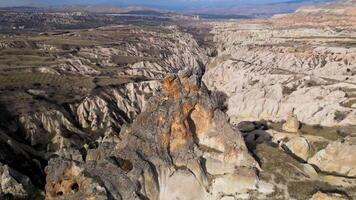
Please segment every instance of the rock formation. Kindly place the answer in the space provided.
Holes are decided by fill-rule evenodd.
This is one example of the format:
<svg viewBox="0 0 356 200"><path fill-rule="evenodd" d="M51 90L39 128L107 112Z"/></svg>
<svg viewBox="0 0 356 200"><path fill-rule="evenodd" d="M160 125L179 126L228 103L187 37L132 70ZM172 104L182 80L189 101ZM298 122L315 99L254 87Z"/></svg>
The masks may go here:
<svg viewBox="0 0 356 200"><path fill-rule="evenodd" d="M84 31L74 30L64 33L50 35L49 42L38 41L28 42L6 41L7 45L1 47L1 51L6 51L6 48L34 48L34 51L52 52L55 56L57 62L42 63L34 68L29 72L41 75L40 81L46 80L49 76L50 81L44 84L26 84L22 86L8 89L5 85L1 85L0 106L0 162L13 171L17 171L25 177L29 177L37 191L28 189L27 183L21 182L22 175L4 175L4 179L9 180L13 187L4 182L4 188L0 192L0 196L4 195L10 198L41 198L45 191L47 199L54 199L71 194L87 186L93 189L89 191L87 196L82 193L78 193L73 198L110 198L116 194L115 198L132 199L125 195L122 190L99 188L103 183L96 183L96 179L92 177L80 179L76 185L70 178L75 179L83 175L86 159L90 160L94 150L100 152L103 147L97 140L116 137L120 134L122 127L132 123L137 116L146 108L151 97L156 95L161 89L161 79L170 74L177 74L179 70L190 69L200 77L202 73L202 68L207 59L204 49L200 48L195 39L189 34L179 31L177 27L159 27L149 30L134 26L113 27L109 26ZM68 180L58 184L52 185L45 183L58 181L57 171L64 174ZM66 76L72 76L79 80L79 85L72 79L67 82L57 81ZM148 163L144 161L139 162L146 165L138 168L153 173ZM116 173L116 169L108 170L106 176L112 176ZM73 44L60 45L62 40L70 40ZM89 45L82 41L86 39L91 41L97 45ZM92 165L92 170L105 170L97 166ZM135 191L139 191L137 184L134 190L127 190L126 194ZM137 182L140 178L137 174L132 179ZM207 181L207 173L203 179L206 187ZM104 151L115 150L109 147ZM93 196L89 194L98 190ZM232 129L230 134L236 133ZM243 148L244 143L239 140ZM105 161L106 157L99 160ZM47 170L43 169L48 165ZM153 178L158 178L156 174Z"/></svg>
<svg viewBox="0 0 356 200"><path fill-rule="evenodd" d="M214 43L207 50L198 45L197 39L177 26L162 26L153 31L151 27L128 26L106 26L85 31L73 30L62 33L48 33L32 36L39 40L47 35L55 42L51 44L36 41L16 41L21 35L0 42L0 51L10 48L20 49L34 46L37 51L55 55L56 62L46 62L40 66L20 69L15 77L0 81L4 86L0 88L0 199L24 199L73 200L77 199L160 200L302 199L356 199L356 163L353 155L356 150L355 131L356 124L355 93L356 89L355 6L350 2L300 8L296 13L265 19L218 21L204 22L203 26L213 27ZM6 85L6 80L12 84L26 72L32 75L24 80L40 80L41 84ZM84 44L58 45L64 38ZM10 76L12 68L0 72L1 77ZM10 55L17 51L5 51Z"/></svg>
<svg viewBox="0 0 356 200"><path fill-rule="evenodd" d="M285 144L289 151L298 157L305 161L307 161L309 157L310 151L310 146L308 140L304 138L299 136L300 137L295 137L290 140Z"/></svg>
<svg viewBox="0 0 356 200"><path fill-rule="evenodd" d="M345 199L342 195L330 193L317 192L316 195L315 193L311 199L312 200L345 200L346 198Z"/></svg>
<svg viewBox="0 0 356 200"><path fill-rule="evenodd" d="M315 154L312 158L310 158L308 162L316 166L321 170L327 172L334 173L345 176L352 177L356 177L356 159L353 153L356 149L356 138L352 137L348 137L340 141L336 141L329 144L325 149L321 150Z"/></svg>
<svg viewBox="0 0 356 200"><path fill-rule="evenodd" d="M324 126L356 124L355 109L343 103L350 101L355 93L355 57L356 53L353 43L353 38L356 20L355 15L351 10L355 9L355 5L328 5L313 9L303 8L294 13L282 17L265 20L251 20L223 22L212 22L215 27L213 31L218 54L209 64L209 68L203 78L209 89L226 93L228 97L228 108L227 113L235 124L241 121L266 120L279 121L286 120L290 112L294 109L294 113L301 122L309 124L318 124Z"/></svg>
<svg viewBox="0 0 356 200"><path fill-rule="evenodd" d="M250 156L240 133L229 124L225 115L210 98L208 91L201 83L198 76L189 71L184 71L178 76L173 75L163 79L162 93L155 97L151 98L144 112L138 115L133 124L122 129L119 135L111 135L103 139L97 148L88 150L85 161L71 160L56 158L50 161L46 171L46 190L48 199L62 198L67 199L74 199L80 196L89 199L94 196L105 199L111 196L116 199L219 199L225 196L234 196L245 195L250 190L256 189L257 179L256 171L258 167L257 162Z"/></svg>
<svg viewBox="0 0 356 200"><path fill-rule="evenodd" d="M231 123L241 130L248 148L261 166L259 183L268 188L267 184L273 184L273 194L263 194L261 190L252 195L253 199L283 199L338 198L354 199L356 194L353 181L355 164L352 154L354 133L356 122L356 111L353 107L356 81L355 70L356 65L354 40L356 20L354 3L339 3L300 8L296 13L276 16L270 19L245 20L212 22L217 55L209 61L203 80L209 90L226 94L227 103L225 107ZM254 125L261 121L266 122L267 130L261 130ZM313 194L318 190L326 193Z"/></svg>
<svg viewBox="0 0 356 200"><path fill-rule="evenodd" d="M4 165L0 164L0 198L2 199L6 199L6 195L8 195L8 197L13 197L19 199L25 199L33 197L34 186L28 177L20 173L6 165Z"/></svg>

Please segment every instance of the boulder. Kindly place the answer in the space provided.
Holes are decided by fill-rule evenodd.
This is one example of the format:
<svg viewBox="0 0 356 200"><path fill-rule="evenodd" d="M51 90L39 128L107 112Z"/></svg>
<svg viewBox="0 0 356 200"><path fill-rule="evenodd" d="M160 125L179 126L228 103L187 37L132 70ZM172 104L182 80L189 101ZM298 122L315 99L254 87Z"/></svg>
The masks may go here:
<svg viewBox="0 0 356 200"><path fill-rule="evenodd" d="M319 176L317 172L313 166L309 164L302 164L303 168L303 172L305 172L310 178L314 179L318 179Z"/></svg>
<svg viewBox="0 0 356 200"><path fill-rule="evenodd" d="M259 121L256 121L254 122L256 129L263 130L268 130L268 122L263 120Z"/></svg>
<svg viewBox="0 0 356 200"><path fill-rule="evenodd" d="M244 135L246 144L249 148L251 147L253 148L256 144L260 144L264 142L270 141L272 138L272 137L268 132L261 130L255 130L253 131L248 133Z"/></svg>
<svg viewBox="0 0 356 200"><path fill-rule="evenodd" d="M163 80L162 87L162 93L150 99L145 111L141 113L131 125L123 128L119 135L108 135L97 143L99 147L87 150L85 162L61 157L51 160L46 169L47 178L46 189L46 195L48 199L55 199L59 196L65 199L75 199L79 196L87 198L92 194L105 198L110 196L116 199L159 199L163 200L176 199L188 200L199 199L218 199L224 196L233 196L256 189L258 179L256 169L260 166L248 152L241 133L233 128L228 122L228 118L211 99L208 91L196 75L188 71L177 76L173 75Z"/></svg>
<svg viewBox="0 0 356 200"><path fill-rule="evenodd" d="M285 123L283 124L282 129L285 131L294 133L298 132L298 131L300 127L300 122L299 122L297 117L293 115L289 115Z"/></svg>
<svg viewBox="0 0 356 200"><path fill-rule="evenodd" d="M320 192L315 193L310 200L345 200L348 199L339 194L333 193L325 193L318 191Z"/></svg>
<svg viewBox="0 0 356 200"><path fill-rule="evenodd" d="M239 131L244 132L250 132L256 129L256 127L254 123L249 121L243 121L239 123L238 122L237 129L238 127Z"/></svg>
<svg viewBox="0 0 356 200"><path fill-rule="evenodd" d="M321 170L325 172L338 174L344 176L352 177L356 177L356 158L354 154L356 151L356 137L348 137L344 139L332 142L325 148L316 153L313 157L308 160L308 163L312 164L316 166Z"/></svg>
<svg viewBox="0 0 356 200"><path fill-rule="evenodd" d="M308 141L306 138L299 136L297 136L288 141L285 145L286 149L296 156L304 161L307 161L309 157L310 151L310 146Z"/></svg>

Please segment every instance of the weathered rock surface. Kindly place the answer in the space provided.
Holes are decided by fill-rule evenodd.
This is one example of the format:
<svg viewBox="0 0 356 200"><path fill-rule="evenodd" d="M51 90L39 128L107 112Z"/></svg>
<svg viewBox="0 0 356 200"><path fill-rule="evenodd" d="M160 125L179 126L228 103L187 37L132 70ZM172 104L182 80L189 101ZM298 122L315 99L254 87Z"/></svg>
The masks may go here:
<svg viewBox="0 0 356 200"><path fill-rule="evenodd" d="M7 194L7 193L11 196L25 198L29 198L35 195L36 189L31 187L40 185L44 185L44 181L42 178L44 175L41 165L50 156L45 152L37 151L32 147L25 143L21 143L9 136L0 127L0 173L2 177L0 182L2 186L3 193Z"/></svg>
<svg viewBox="0 0 356 200"><path fill-rule="evenodd" d="M81 48L79 52L63 58L58 58L60 64L45 67L50 68L55 70L59 73L68 73L80 75L102 75L106 72L101 72L101 68L122 67L118 75L142 77L155 79L159 78L163 78L168 74L177 72L187 66L194 67L199 67L206 61L207 57L191 35L180 31L175 26L163 27L162 32L151 29L142 29L139 27L127 28L129 27L107 27L98 28L99 34L98 42L103 40L102 36L110 38L116 34L120 36L111 41L113 45L104 44ZM96 37L97 32L83 33L76 31L69 36L74 37ZM57 49L58 47L54 45L53 46L47 45L45 48ZM127 35L133 35L137 37L132 41ZM124 37L128 37L128 41L121 41ZM99 71L95 66L100 66Z"/></svg>
<svg viewBox="0 0 356 200"><path fill-rule="evenodd" d="M260 184L273 184L273 193L264 194L261 189L251 192L253 199L311 199L316 191L338 191L345 198L355 198L354 180L352 151L353 147L350 137L356 124L356 111L353 107L356 84L355 68L356 64L354 38L356 32L355 3L332 4L302 8L295 13L277 16L271 19L245 20L217 22L211 22L216 46L216 57L210 60L202 80L212 92L226 94L226 112L231 122L242 131L248 148L260 164L262 169L259 174ZM261 121L266 121L270 130L261 131L250 122Z"/></svg>
<svg viewBox="0 0 356 200"><path fill-rule="evenodd" d="M0 96L1 103L6 102L5 108L0 107L0 199L9 197L29 199L41 198L43 192L48 200L95 199L209 200L250 199L301 199L356 198L355 161L352 155L355 150L355 139L349 134L356 122L356 112L354 108L356 52L354 45L355 21L353 3L340 6L307 7L299 10L294 14L276 17L270 20L253 20L208 22L214 27L216 50L210 49L210 56L214 56L204 70L207 60L206 51L202 49L191 35L180 32L177 27L163 27L158 31L136 27L104 27L87 31L71 31L52 38L95 38L98 45L69 46L69 51L57 56L58 63L32 70L50 75L74 75L83 78L80 88L64 93L64 97L74 91L80 92L67 99L56 94L51 86L43 85L26 88L22 91L10 90ZM35 44L40 48L55 51L64 50L60 46ZM344 195L322 193L317 191L333 191ZM86 88L88 78L91 84ZM29 106L21 106L27 101Z"/></svg>
<svg viewBox="0 0 356 200"><path fill-rule="evenodd" d="M110 169L116 166L105 163L110 154L106 152L116 148L105 148L95 140L106 138L112 138L118 136L123 126L131 123L147 106L151 97L156 95L161 88L161 79L171 74L175 74L184 69L192 69L197 78L190 78L191 84L184 84L184 88L192 86L191 91L200 90L200 78L203 72L203 67L207 60L206 51L199 46L192 35L182 32L176 26L162 27L158 29L144 28L137 26L112 26L93 29L88 31L72 30L67 33L48 35L49 41L18 42L10 40L8 48L32 48L36 51L53 52L56 62L46 62L35 68L27 70L36 75L40 74L40 82L44 80L45 84L26 84L18 88L3 91L2 84L0 99L0 161L29 177L34 183L35 187L43 189L46 181L55 182L58 174L63 173L68 180L56 185L46 185L48 191L46 197L50 199L55 199L73 194L70 198L99 198L131 199L132 192L141 191L141 186L132 186L123 175L112 176L121 168ZM205 159L201 153L197 153L196 159L202 174L192 174L189 170L181 170L176 173L187 177L186 181L191 181L191 185L207 194L208 175L202 167ZM116 184L126 183L133 189L125 191L109 187L106 182L105 189L102 183L96 183L96 176L88 176L81 171L97 174L99 169L107 172L103 177L114 177L106 180ZM146 163L136 170L147 170L154 183L159 183L153 178L158 178L150 163L138 158L139 165ZM81 175L87 178L80 179L80 186L85 182L91 190L86 193L72 193L83 189L70 181L69 177L76 180ZM229 126L225 115L219 112L216 116L226 124L216 124L222 127ZM79 86L73 79L66 82L60 81L62 76L79 78ZM87 166L86 160L104 164L102 168L95 164ZM94 152L104 152L108 155L99 159ZM43 171L49 160L53 165L48 167L46 178ZM59 168L61 162L65 165L79 167L79 171L74 167L68 170L66 166ZM195 175L205 184L203 188L196 180ZM135 177L129 177L135 181L141 178L135 171ZM69 41L76 41L80 39L84 39L74 44L65 44ZM95 45L87 44L84 40L94 41ZM187 131L194 132L196 127L190 127ZM230 137L235 136L235 131L231 129ZM244 144L243 139L236 139L241 143L242 149ZM176 184L175 179L171 179L169 184ZM57 39L61 41L65 40L63 44L56 43ZM179 137L171 143L179 143ZM217 181L215 189L219 187L221 183ZM243 150L246 155L249 159L248 151ZM165 119L172 118L168 114ZM98 196L92 195L93 190ZM137 193L137 198L143 198ZM132 152L132 156L139 156ZM175 191L176 195L182 192ZM219 147L225 146L223 142ZM215 101L210 103L215 106ZM209 109L209 113L215 113ZM59 157L56 161L53 157ZM177 93L183 92L178 89ZM116 140L114 146L118 145ZM182 110L178 108L177 112Z"/></svg>
<svg viewBox="0 0 356 200"><path fill-rule="evenodd" d="M295 133L298 132L299 128L300 128L300 124L297 117L295 116L289 115L285 123L283 124L282 128L284 131L291 132Z"/></svg>
<svg viewBox="0 0 356 200"><path fill-rule="evenodd" d="M313 195L313 197L309 200L345 200L347 199L342 196L342 195L334 193L329 193L317 192L317 193Z"/></svg>
<svg viewBox="0 0 356 200"><path fill-rule="evenodd" d="M9 167L10 166L0 164L0 198L3 199L9 198L18 199L27 199L31 198L34 190L35 189L30 180L29 177L26 176Z"/></svg>
<svg viewBox="0 0 356 200"><path fill-rule="evenodd" d="M347 137L342 141L336 141L329 144L325 149L321 150L308 160L309 163L317 166L320 170L331 173L335 173L341 175L351 177L356 177L356 159L354 153L356 150L356 138L351 137Z"/></svg>
<svg viewBox="0 0 356 200"><path fill-rule="evenodd" d="M119 88L102 90L86 98L78 104L72 107L77 117L78 122L81 127L87 130L98 133L118 133L122 125L129 123L144 109L149 98L156 93L160 86L159 81L144 81L146 82L134 83L128 83Z"/></svg>
<svg viewBox="0 0 356 200"><path fill-rule="evenodd" d="M57 110L49 110L45 112L40 112L29 115L25 115L20 117L19 121L24 130L26 135L25 139L29 141L31 145L42 145L46 147L50 151L55 151L65 147L68 147L75 143L82 143L86 141L90 141L90 137L85 133L72 124L68 115L66 116L67 113L63 113ZM67 132L71 133L71 135L63 135Z"/></svg>
<svg viewBox="0 0 356 200"><path fill-rule="evenodd" d="M248 190L255 189L257 182L256 169L259 165L249 154L239 131L232 128L223 112L217 109L210 98L208 92L197 76L190 72L182 73L178 76L170 76L163 80L162 94L152 98L147 106L145 111L139 115L130 127L124 128L118 136L112 135L104 139L96 149L90 149L87 153L86 162L62 161L58 158L51 161L46 169L47 177L46 192L49 199L57 197L74 200L77 195L88 197L92 194L104 195L106 197L112 196L117 199L219 199L225 195L237 196L243 194L247 194ZM86 184L98 180L98 186ZM70 189L74 183L77 191Z"/></svg>
<svg viewBox="0 0 356 200"><path fill-rule="evenodd" d="M240 122L237 126L238 129L242 132L250 132L256 129L256 127L254 123L252 122L246 121L242 121L244 122Z"/></svg>
<svg viewBox="0 0 356 200"><path fill-rule="evenodd" d="M232 122L266 120L279 121L286 120L289 113L293 110L298 119L304 123L328 126L356 124L356 112L354 108L342 104L347 101L355 94L356 75L355 77L356 51L353 43L355 32L355 15L346 10L355 10L355 5L330 5L317 8L308 14L301 11L275 19L265 20L218 22L213 22L215 36L214 40L217 44L218 56L210 63L209 68L203 79L210 90L215 90L226 93L228 97L228 108L227 113L231 118ZM332 10L341 12L335 15ZM322 10L331 10L326 12Z"/></svg>
<svg viewBox="0 0 356 200"><path fill-rule="evenodd" d="M175 26L161 27L160 31L132 26L109 26L95 29L85 32L74 30L69 33L54 35L50 40L63 39L69 40L88 39L92 41L94 37L97 45L64 44L33 42L25 42L18 44L14 41L19 47L34 47L36 51L48 51L56 53L64 50L65 54L56 54L56 62L41 66L41 73L64 75L76 75L80 79L87 76L95 82L106 81L113 84L96 84L87 86L86 80L83 80L84 84L78 88L74 83L69 89L63 85L72 83L62 83L64 90L70 89L67 94L57 96L56 86L43 86L39 84L44 89L28 89L25 93L19 90L7 95L0 95L0 102L10 113L16 117L19 123L17 128L25 133L25 140L32 144L53 152L64 147L73 145L78 146L90 140L95 139L106 134L119 133L122 125L130 123L143 110L148 99L157 92L160 87L160 80L169 74L175 74L180 70L187 68L201 69L207 60L205 50L200 47L192 35L182 32ZM120 39L126 42L116 41Z"/></svg>
<svg viewBox="0 0 356 200"><path fill-rule="evenodd" d="M243 134L244 136L245 141L247 146L251 148L251 147L253 148L257 145L255 144L260 144L271 140L271 138L272 138L268 132L261 130L256 130L246 133Z"/></svg>
<svg viewBox="0 0 356 200"><path fill-rule="evenodd" d="M305 161L307 161L310 155L310 153L311 149L308 141L306 138L299 136L297 136L288 141L285 145L291 153Z"/></svg>

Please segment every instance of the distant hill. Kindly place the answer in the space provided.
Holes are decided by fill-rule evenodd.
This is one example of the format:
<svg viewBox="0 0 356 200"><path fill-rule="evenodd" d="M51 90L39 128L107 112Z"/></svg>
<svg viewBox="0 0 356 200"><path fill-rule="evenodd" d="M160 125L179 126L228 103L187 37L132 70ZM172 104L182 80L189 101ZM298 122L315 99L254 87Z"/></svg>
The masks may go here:
<svg viewBox="0 0 356 200"><path fill-rule="evenodd" d="M153 8L149 8L141 6L133 6L123 7L106 4L98 5L86 5L74 4L58 6L36 7L0 7L0 11L38 12L82 12L102 14L120 14L143 15L151 16L164 15L175 15L179 13L190 16L193 15L198 15L202 18L209 19L249 18L270 17L277 14L290 13L295 11L302 6L307 6L336 1L338 0L274 0L273 3L257 3L253 0L249 3L245 0L241 1L236 1L236 3L224 4L213 6L208 3L207 4L178 11L174 11L163 9ZM344 4L355 4L356 0L340 0L338 1Z"/></svg>
<svg viewBox="0 0 356 200"><path fill-rule="evenodd" d="M199 9L193 9L185 11L186 13L193 14L197 14L203 16L210 16L212 15L219 16L219 18L226 18L223 16L238 16L235 18L242 18L265 17L270 17L276 14L289 13L293 12L302 6L318 4L323 3L332 2L335 0L292 0L290 1L286 0L282 0L279 2L262 4L254 5L250 4L234 6L228 7L229 8L223 7L216 7L214 8L210 7ZM353 1L355 0L350 0Z"/></svg>
<svg viewBox="0 0 356 200"><path fill-rule="evenodd" d="M65 6L57 7L57 8L62 10L73 11L81 11L95 13L137 13L146 14L144 13L150 14L154 13L157 14L170 12L162 9L148 8L140 6L135 6L123 7L108 5L63 5Z"/></svg>
<svg viewBox="0 0 356 200"><path fill-rule="evenodd" d="M56 6L40 7L30 6L8 7L0 7L0 11L24 12L77 12L100 13L121 14L154 15L158 15L167 13L171 13L172 11L160 9L149 8L138 6L123 7L107 5L64 5L62 6Z"/></svg>

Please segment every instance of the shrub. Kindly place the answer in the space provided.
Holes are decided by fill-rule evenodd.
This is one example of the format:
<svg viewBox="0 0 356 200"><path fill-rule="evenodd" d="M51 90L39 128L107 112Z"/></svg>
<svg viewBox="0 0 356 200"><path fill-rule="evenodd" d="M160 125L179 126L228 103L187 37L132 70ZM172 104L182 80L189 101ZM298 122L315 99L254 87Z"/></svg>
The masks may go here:
<svg viewBox="0 0 356 200"><path fill-rule="evenodd" d="M218 91L214 91L211 93L211 97L216 104L218 109L219 109L225 112L225 110L226 112L228 108L227 101L228 97L224 92Z"/></svg>

